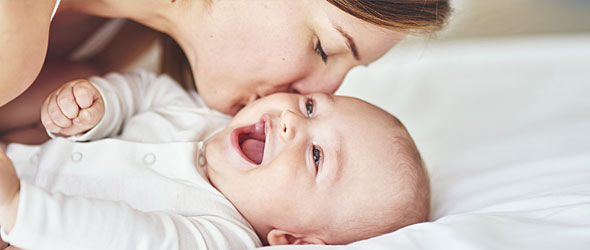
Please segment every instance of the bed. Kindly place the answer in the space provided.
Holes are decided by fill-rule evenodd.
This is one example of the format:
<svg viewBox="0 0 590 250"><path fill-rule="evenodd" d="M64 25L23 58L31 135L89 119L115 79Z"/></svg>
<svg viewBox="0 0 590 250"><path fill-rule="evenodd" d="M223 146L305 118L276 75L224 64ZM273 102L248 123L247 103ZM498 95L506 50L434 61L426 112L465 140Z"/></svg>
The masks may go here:
<svg viewBox="0 0 590 250"><path fill-rule="evenodd" d="M398 116L405 124L414 138L427 164L431 181L432 193L430 222L409 226L395 232L343 246L273 246L264 250L293 249L297 250L320 249L530 249L590 249L590 35L562 35L478 40L466 40L395 49L384 58L369 67L362 67L352 71L338 93L363 98Z"/></svg>

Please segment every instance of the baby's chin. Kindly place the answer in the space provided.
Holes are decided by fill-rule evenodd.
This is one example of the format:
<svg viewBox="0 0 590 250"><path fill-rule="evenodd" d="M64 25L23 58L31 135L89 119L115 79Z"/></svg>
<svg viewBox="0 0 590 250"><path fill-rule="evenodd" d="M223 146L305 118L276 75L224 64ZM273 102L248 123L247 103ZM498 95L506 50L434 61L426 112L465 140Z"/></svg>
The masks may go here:
<svg viewBox="0 0 590 250"><path fill-rule="evenodd" d="M205 149L200 151L204 154L203 157L206 164L206 170L210 179L212 175L211 172L215 172L216 166L220 164L220 160L219 160L222 156L221 152L223 148L222 142L222 138L226 135L227 137L228 130L224 129L218 133L205 143L203 146Z"/></svg>
<svg viewBox="0 0 590 250"><path fill-rule="evenodd" d="M206 162L206 171L211 181L222 178L226 175L230 175L233 172L231 168L236 168L240 165L234 154L230 139L230 135L233 130L233 126L227 126L227 127L215 135L205 143L204 157Z"/></svg>

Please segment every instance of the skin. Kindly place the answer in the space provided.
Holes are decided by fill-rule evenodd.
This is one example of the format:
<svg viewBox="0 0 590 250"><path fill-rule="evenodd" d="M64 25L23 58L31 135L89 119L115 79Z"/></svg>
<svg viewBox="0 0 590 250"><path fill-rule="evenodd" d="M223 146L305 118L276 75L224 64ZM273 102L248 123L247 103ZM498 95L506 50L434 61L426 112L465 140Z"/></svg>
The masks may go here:
<svg viewBox="0 0 590 250"><path fill-rule="evenodd" d="M103 99L98 90L86 79L72 81L65 84L48 95L43 104L41 110L41 120L45 128L53 133L68 136L82 133L92 128L99 123L104 115L105 108Z"/></svg>
<svg viewBox="0 0 590 250"><path fill-rule="evenodd" d="M1 107L25 91L28 86L32 83L41 69L47 49L47 45L49 30L49 22L52 10L55 0L37 2L25 1L0 1L0 102ZM33 30L37 32L24 32L24 31Z"/></svg>
<svg viewBox="0 0 590 250"><path fill-rule="evenodd" d="M190 61L199 91L209 106L225 113L234 114L243 106L259 97L273 93L294 91L305 94L315 92L331 93L335 91L348 71L355 66L368 64L378 58L405 36L401 33L384 30L374 25L363 22L347 14L325 1L306 0L296 1L276 1L272 0L256 1L216 0L207 5L207 1L165 0L143 1L139 4L135 1L101 0L84 1L63 0L59 10L95 16L128 18L170 35L179 43ZM0 107L13 99L31 84L40 70L47 48L49 21L54 1L42 1L46 4L31 7L22 1L1 1L0 10L11 14L1 15L0 34L11 34L11 39L0 40L0 46L3 57L0 57L0 68L7 74L0 74ZM347 44L347 40L335 27L341 29L354 39L360 59L356 60ZM320 52L317 45L320 40L325 56ZM24 33L23 30L39 30L40 32ZM27 25L36 28L26 29Z"/></svg>
<svg viewBox="0 0 590 250"><path fill-rule="evenodd" d="M210 180L238 209L253 226L261 238L271 245L282 244L344 244L354 239L333 236L328 226L348 218L358 218L369 211L383 211L378 208L392 207L397 199L396 195L402 188L399 173L390 159L395 149L389 138L396 134L403 135L401 128L392 126L393 117L372 105L358 99L324 94L311 95L314 105L310 116L306 106L309 97L295 94L275 94L248 105L237 114L228 127L211 140L206 147L207 169ZM253 164L240 155L240 151L231 145L231 134L234 129L256 123L261 119L266 119L266 141L263 160L260 165ZM313 156L314 147L322 152L317 166Z"/></svg>

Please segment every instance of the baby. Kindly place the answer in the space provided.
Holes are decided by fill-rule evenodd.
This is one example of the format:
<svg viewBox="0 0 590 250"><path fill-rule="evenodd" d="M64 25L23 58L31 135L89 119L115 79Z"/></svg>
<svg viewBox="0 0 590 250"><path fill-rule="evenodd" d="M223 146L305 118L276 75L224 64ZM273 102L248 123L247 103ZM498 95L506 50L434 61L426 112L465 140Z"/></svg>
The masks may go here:
<svg viewBox="0 0 590 250"><path fill-rule="evenodd" d="M136 71L128 74L115 74L67 83L47 97L42 108L42 121L48 131L68 138L55 138L38 147L11 143L0 163L0 224L4 241L21 248L33 249L46 248L75 249L83 248L112 249L241 249L280 244L345 244L394 231L408 225L426 221L429 210L429 188L427 175L414 142L399 120L377 107L355 98L320 94L276 94L262 98L246 106L232 119L206 108L196 93L184 91L169 78L144 71Z"/></svg>

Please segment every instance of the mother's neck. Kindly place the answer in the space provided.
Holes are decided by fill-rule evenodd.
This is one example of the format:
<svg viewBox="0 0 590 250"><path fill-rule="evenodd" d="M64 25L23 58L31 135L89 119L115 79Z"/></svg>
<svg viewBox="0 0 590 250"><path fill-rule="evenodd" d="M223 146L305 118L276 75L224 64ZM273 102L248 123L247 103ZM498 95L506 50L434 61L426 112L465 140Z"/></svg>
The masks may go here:
<svg viewBox="0 0 590 250"><path fill-rule="evenodd" d="M66 9L90 15L111 18L128 18L162 32L167 33L174 32L175 27L174 23L174 19L186 6L179 5L190 4L182 0L95 0L79 1L81 0L62 0L59 9Z"/></svg>

